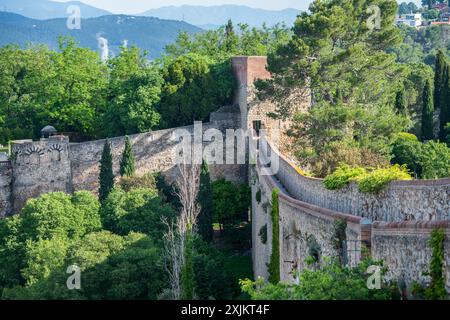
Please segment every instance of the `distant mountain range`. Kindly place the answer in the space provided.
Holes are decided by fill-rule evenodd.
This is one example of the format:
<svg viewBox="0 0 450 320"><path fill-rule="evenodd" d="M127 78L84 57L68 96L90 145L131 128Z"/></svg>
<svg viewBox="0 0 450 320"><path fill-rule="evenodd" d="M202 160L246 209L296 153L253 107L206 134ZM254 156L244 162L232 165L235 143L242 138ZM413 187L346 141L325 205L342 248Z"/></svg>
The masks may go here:
<svg viewBox="0 0 450 320"><path fill-rule="evenodd" d="M100 41L107 40L109 52L114 55L118 53L121 45L125 42L129 45L135 45L150 53L150 58L155 58L160 56L166 45L172 43L176 38L180 31L185 31L191 34L200 32L204 29L213 29L225 24L230 19L235 23L246 23L251 26L260 26L264 23L270 26L282 22L289 26L293 24L300 11L295 9L287 9L280 11L273 11L234 5L227 5L206 7L202 6L182 6L178 7L170 6L150 10L136 16L124 15L113 15L107 11L90 6L78 1L65 2L65 3L46 0L0 0L0 46L11 44L17 44L23 47L29 44L45 44L55 50L58 46L58 35L72 36L79 42L81 46L100 51ZM80 30L71 30L67 28L67 19L70 15L66 9L73 4L80 7L82 20Z"/></svg>
<svg viewBox="0 0 450 320"><path fill-rule="evenodd" d="M164 19L179 20L207 29L215 28L225 24L230 19L235 23L245 23L252 27L258 27L265 23L270 26L282 22L291 27L300 11L296 9L287 9L279 11L275 11L252 8L246 6L232 5L210 6L197 6L186 5L178 7L172 6L162 7L158 9L148 10L140 15L151 16Z"/></svg>
<svg viewBox="0 0 450 320"><path fill-rule="evenodd" d="M68 17L67 8L72 5L76 5L81 9L82 17L87 18L97 17L111 14L110 12L90 6L78 1L64 2L66 3L44 0L0 0L0 11L1 11L19 14L29 18L46 20L48 19Z"/></svg>
<svg viewBox="0 0 450 320"><path fill-rule="evenodd" d="M46 44L53 49L58 48L58 35L69 35L75 38L81 45L100 52L99 41L107 40L110 54L117 54L121 45L125 42L129 45L135 45L150 53L150 58L155 58L160 56L166 45L172 43L176 38L180 31L185 31L191 34L201 32L200 28L181 21L165 20L153 17L118 15L110 15L81 20L81 30L69 30L66 24L68 19L64 18L45 20L38 20L11 13L0 12L0 47L9 44L17 44L23 47L30 43L39 44Z"/></svg>
<svg viewBox="0 0 450 320"><path fill-rule="evenodd" d="M275 11L253 8L237 5L201 6L184 5L182 6L167 6L156 9L152 9L137 15L139 16L156 17L161 19L165 19L181 21L206 29L216 28L224 24L230 19L235 23L246 23L252 27L258 27L265 23L270 26L282 22L288 25L292 25L300 11L296 9L287 9L279 11ZM29 18L44 20L58 18L64 18L68 17L67 8L72 5L80 6L82 18L93 18L112 14L110 12L87 5L79 1L64 2L57 2L46 0L0 0L0 11L19 14Z"/></svg>

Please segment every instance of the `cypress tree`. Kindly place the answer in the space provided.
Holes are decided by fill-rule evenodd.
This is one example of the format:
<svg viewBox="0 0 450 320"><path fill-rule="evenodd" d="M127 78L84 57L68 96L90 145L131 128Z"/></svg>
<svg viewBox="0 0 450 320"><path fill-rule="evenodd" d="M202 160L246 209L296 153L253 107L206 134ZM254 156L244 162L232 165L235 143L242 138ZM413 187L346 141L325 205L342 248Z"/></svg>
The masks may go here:
<svg viewBox="0 0 450 320"><path fill-rule="evenodd" d="M279 189L273 189L272 194L272 209L271 213L272 227L272 252L270 257L270 261L268 266L269 278L269 282L275 285L280 282L280 248L279 237L280 233L279 218Z"/></svg>
<svg viewBox="0 0 450 320"><path fill-rule="evenodd" d="M445 61L445 57L442 51L443 50L439 50L436 56L435 69L434 90L434 104L436 108L440 107L441 91L442 88L444 83L445 69L446 64Z"/></svg>
<svg viewBox="0 0 450 320"><path fill-rule="evenodd" d="M211 242L213 238L213 206L212 189L211 182L208 165L204 160L201 167L200 182L200 187L198 197L198 202L201 206L201 210L198 219L198 230L200 235L204 241Z"/></svg>
<svg viewBox="0 0 450 320"><path fill-rule="evenodd" d="M182 300L194 300L195 280L194 276L193 253L193 238L191 232L187 230L187 232L184 244L184 262L181 269L180 279L181 289L181 296Z"/></svg>
<svg viewBox="0 0 450 320"><path fill-rule="evenodd" d="M398 91L396 95L395 106L396 112L399 114L406 114L407 110L407 103L405 90L403 87L402 89Z"/></svg>
<svg viewBox="0 0 450 320"><path fill-rule="evenodd" d="M125 142L125 147L120 165L120 175L123 176L130 177L134 175L135 173L135 158L132 149L131 142L128 136L127 135Z"/></svg>
<svg viewBox="0 0 450 320"><path fill-rule="evenodd" d="M111 147L109 142L110 141L106 140L103 149L102 156L100 162L100 170L99 181L100 185L99 192L99 196L100 202L104 202L107 198L114 186L113 164L112 161Z"/></svg>
<svg viewBox="0 0 450 320"><path fill-rule="evenodd" d="M439 140L442 142L446 142L447 134L445 127L450 121L450 93L449 70L449 66L450 65L446 64L444 75L443 85L441 89L440 106L439 129Z"/></svg>
<svg viewBox="0 0 450 320"><path fill-rule="evenodd" d="M429 140L433 140L434 136L433 129L434 129L433 118L434 107L431 89L431 84L429 80L427 80L424 87L423 95L422 118L422 140L424 141Z"/></svg>

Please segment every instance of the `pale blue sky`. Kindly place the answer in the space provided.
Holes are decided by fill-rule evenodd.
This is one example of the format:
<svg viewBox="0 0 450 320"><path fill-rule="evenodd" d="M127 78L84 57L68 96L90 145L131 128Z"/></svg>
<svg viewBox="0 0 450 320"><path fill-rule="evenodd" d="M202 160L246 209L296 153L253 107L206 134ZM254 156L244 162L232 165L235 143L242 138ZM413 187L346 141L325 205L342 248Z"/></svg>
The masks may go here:
<svg viewBox="0 0 450 320"><path fill-rule="evenodd" d="M279 10L279 9L292 8L303 10L307 9L309 4L313 0L82 0L80 1L100 8L105 9L114 13L128 13L126 14L140 13L146 10L171 5L175 5L177 6L185 4L196 5L204 5L208 6L226 4L233 4L246 5L251 7L268 9ZM66 2L71 0L54 0L61 2ZM419 4L421 0L412 0Z"/></svg>

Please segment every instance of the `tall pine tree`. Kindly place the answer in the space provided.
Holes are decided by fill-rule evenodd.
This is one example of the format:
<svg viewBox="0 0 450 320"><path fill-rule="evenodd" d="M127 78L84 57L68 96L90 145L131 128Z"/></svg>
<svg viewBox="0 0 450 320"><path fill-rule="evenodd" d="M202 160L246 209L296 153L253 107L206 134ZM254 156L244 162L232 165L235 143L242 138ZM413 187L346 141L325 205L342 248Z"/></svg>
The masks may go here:
<svg viewBox="0 0 450 320"><path fill-rule="evenodd" d="M134 175L135 173L135 157L133 153L132 148L131 142L128 136L127 135L125 142L125 147L120 165L120 174L121 176L130 177Z"/></svg>
<svg viewBox="0 0 450 320"><path fill-rule="evenodd" d="M450 66L446 63L444 74L444 78L443 85L441 89L440 105L439 128L439 139L442 143L447 141L447 134L446 126L450 121L450 85L449 78Z"/></svg>
<svg viewBox="0 0 450 320"><path fill-rule="evenodd" d="M113 165L112 160L111 147L109 141L105 139L105 143L103 149L102 156L100 162L100 168L99 181L100 185L99 190L99 196L100 202L104 202L107 198L109 194L114 187L114 182Z"/></svg>
<svg viewBox="0 0 450 320"><path fill-rule="evenodd" d="M432 90L430 80L427 80L424 87L423 94L422 118L422 141L430 140L434 140L434 135L433 130L434 132L433 117L434 107L432 94Z"/></svg>
<svg viewBox="0 0 450 320"><path fill-rule="evenodd" d="M434 104L436 108L440 107L441 103L440 104L441 96L441 91L444 84L445 68L446 65L444 53L440 50L439 50L436 56L435 69L434 90Z"/></svg>
<svg viewBox="0 0 450 320"><path fill-rule="evenodd" d="M198 219L198 231L204 241L211 242L213 238L213 195L211 182L208 165L204 160L201 167L200 182L200 187L198 195L198 202L201 208L201 210Z"/></svg>
<svg viewBox="0 0 450 320"><path fill-rule="evenodd" d="M398 91L396 95L395 106L396 112L399 114L406 114L407 112L407 103L405 90L403 87L402 89Z"/></svg>

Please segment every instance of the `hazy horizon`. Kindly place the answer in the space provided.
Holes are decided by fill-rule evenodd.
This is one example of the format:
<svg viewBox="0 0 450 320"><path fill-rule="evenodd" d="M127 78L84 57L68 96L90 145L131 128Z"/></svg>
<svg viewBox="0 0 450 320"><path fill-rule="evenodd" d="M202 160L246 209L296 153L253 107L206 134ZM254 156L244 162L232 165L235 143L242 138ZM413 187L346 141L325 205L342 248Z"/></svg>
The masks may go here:
<svg viewBox="0 0 450 320"><path fill-rule="evenodd" d="M300 10L307 10L312 0L280 0L276 1L270 0L125 0L81 0L80 2L102 9L109 11L115 14L137 14L152 9L169 6L196 5L208 6L227 5L242 5L254 8L258 8L270 10L281 10L289 8L292 8ZM74 0L51 0L57 2L68 2ZM420 0L412 0L419 6L421 2ZM397 0L399 3L404 2ZM405 2L410 2L410 0Z"/></svg>
<svg viewBox="0 0 450 320"><path fill-rule="evenodd" d="M275 2L267 0L125 0L82 0L83 3L118 14L137 14L152 9L169 6L196 5L208 6L225 5L239 5L270 10L281 10L289 8L292 8L300 10L306 10L312 1L306 0L279 0ZM51 0L57 2L68 2L74 0Z"/></svg>

